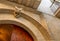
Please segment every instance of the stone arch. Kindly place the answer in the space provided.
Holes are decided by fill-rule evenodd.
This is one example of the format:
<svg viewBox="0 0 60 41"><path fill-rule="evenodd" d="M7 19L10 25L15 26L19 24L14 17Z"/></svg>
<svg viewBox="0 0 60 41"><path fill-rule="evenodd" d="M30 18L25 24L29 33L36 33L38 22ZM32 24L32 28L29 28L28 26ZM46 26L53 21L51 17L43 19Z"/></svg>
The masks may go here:
<svg viewBox="0 0 60 41"><path fill-rule="evenodd" d="M28 25L27 24L14 17L14 18L13 17L7 18L6 16L5 19L4 18L0 18L0 23L5 23L6 25L8 22L9 24L14 24L22 27L27 30L32 36L34 38L34 41L45 41L45 40L50 41L49 39L51 38L49 32L47 32L47 30L35 18L26 14L25 12L24 13L22 12L23 13L21 17L25 18L23 19L23 21L27 20L28 21ZM11 10L12 13L15 10L14 8L11 9L11 8L3 8L3 10ZM31 29L28 25L30 25L31 22L31 26L33 26ZM41 25L41 29L39 29L40 26L39 25ZM36 23L37 25L34 25ZM38 32L39 34L37 34ZM25 17L22 17L25 16ZM28 19L31 19L31 20ZM27 17L29 17L27 18ZM24 20L24 19L26 19ZM31 21L31 20L33 20ZM33 22L33 21L35 21ZM33 28L33 27L35 27ZM35 32L37 32L35 33ZM44 33L44 32L46 32ZM34 31L33 31L34 30ZM42 33L43 32L43 33ZM46 35L47 35L47 36ZM44 39L45 38L45 39Z"/></svg>
<svg viewBox="0 0 60 41"><path fill-rule="evenodd" d="M7 19L2 18L0 19L0 24L14 24L23 27L23 29L26 29L32 36L34 38L34 41L38 41L41 40L41 41L44 40L44 39L39 39L39 37L36 35L36 36L34 34L37 34L37 33L32 32L33 30L31 30L32 28L29 29L29 26L27 27L27 25L25 25L26 23L24 24L24 22L21 23L19 19L14 17L15 18L11 17L10 19L6 17L5 18L7 18ZM36 29L38 29L38 32L42 34L42 38L45 38L45 40L47 40L48 41L50 39L50 36L49 33L47 31L43 26L35 19L34 18L29 16L29 15L24 15L23 13L21 17L22 17L31 23L31 25L36 23L36 25L34 25L36 27ZM11 11L11 14L14 10L11 10L11 9L1 9L1 10L8 10ZM38 28L41 27L41 29ZM24 18L23 16L25 16ZM28 18L26 18L27 16ZM13 18L12 20L11 18ZM31 19L30 21L29 19ZM31 21L31 20L33 20ZM44 33L44 32L46 32ZM19 17L20 18L20 17ZM34 22L33 22L34 21ZM35 30L35 29L34 29ZM39 36L40 36L40 35ZM40 37L41 38L41 37Z"/></svg>
<svg viewBox="0 0 60 41"><path fill-rule="evenodd" d="M33 37L34 41L39 41L44 39L38 39L42 37L37 37L40 36L40 33L38 29L37 32L35 33L36 30L35 29L37 29L36 27L35 29L30 28L25 25L22 23L13 20L0 20L0 24L14 24L14 25L20 26L28 32L29 32L29 34ZM38 32L39 32L39 34L37 35ZM32 30L35 30L35 31Z"/></svg>

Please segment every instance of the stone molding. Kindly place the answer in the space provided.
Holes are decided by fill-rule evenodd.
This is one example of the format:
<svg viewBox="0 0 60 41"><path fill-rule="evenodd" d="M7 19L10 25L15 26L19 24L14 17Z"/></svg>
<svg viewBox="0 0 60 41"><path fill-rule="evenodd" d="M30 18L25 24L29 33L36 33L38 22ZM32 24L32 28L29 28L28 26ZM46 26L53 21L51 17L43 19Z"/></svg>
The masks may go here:
<svg viewBox="0 0 60 41"><path fill-rule="evenodd" d="M42 25L40 21L43 21L41 20L40 19L40 15L35 13L28 10L29 11L25 10L28 8L24 9L25 8L25 6L21 12L22 13L17 19L14 15L16 11L15 7L11 6L7 8L3 8L0 10L4 9L2 10L9 10L9 14L7 13L3 13L5 14L1 13L0 18L0 24L14 24L22 27L29 32L32 37L33 37L34 41L51 41L52 40L51 37L50 32L48 32L47 26L46 28ZM10 12L11 10L11 14ZM34 12L34 9L33 10ZM36 10L36 12L37 12L37 11Z"/></svg>

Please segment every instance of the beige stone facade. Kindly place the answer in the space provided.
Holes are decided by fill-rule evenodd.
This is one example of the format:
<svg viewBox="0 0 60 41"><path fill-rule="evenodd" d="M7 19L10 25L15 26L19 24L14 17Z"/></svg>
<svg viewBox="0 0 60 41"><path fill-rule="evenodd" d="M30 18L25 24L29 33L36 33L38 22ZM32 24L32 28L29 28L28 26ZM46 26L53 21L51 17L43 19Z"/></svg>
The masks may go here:
<svg viewBox="0 0 60 41"><path fill-rule="evenodd" d="M47 15L47 14L43 14L44 13L38 12L36 9L32 9L37 7L37 5L35 5L35 4L38 4L38 1L40 1L40 0L36 0L36 2L33 2L34 0L32 1L32 4L30 6L32 6L32 8L29 7L26 7L29 6L30 3L31 3L30 0L25 0L28 1L28 4L24 4L24 3L27 3L25 1L22 4L24 4L24 5L20 5L12 2L9 2L9 1L4 1L2 0L0 1L1 4L0 4L0 24L14 24L22 27L22 28L24 28L26 31L29 32L30 35L33 37L34 41L60 41L60 19L57 18L53 16ZM18 12L20 15L19 16L17 15L18 17L15 16L16 8L15 8L17 6L18 8L20 8L20 9L22 8L22 10L20 10L20 12ZM32 5L33 3L35 3L34 5ZM21 1L21 0L18 0L18 1ZM27 5L27 6L24 6L24 5ZM12 0L11 0L12 1ZM30 3L29 3L30 2ZM35 7L36 6L36 7ZM2 12L1 12L2 11Z"/></svg>

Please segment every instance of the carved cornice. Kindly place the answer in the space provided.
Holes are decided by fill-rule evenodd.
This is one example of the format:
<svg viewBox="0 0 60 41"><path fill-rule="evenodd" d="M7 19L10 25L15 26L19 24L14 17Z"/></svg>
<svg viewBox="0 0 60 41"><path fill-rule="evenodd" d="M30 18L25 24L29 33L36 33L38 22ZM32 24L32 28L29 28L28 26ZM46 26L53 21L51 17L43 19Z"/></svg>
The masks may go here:
<svg viewBox="0 0 60 41"><path fill-rule="evenodd" d="M41 1L42 0L6 0L14 3L15 3L26 6L32 8L37 9L37 8L39 5Z"/></svg>

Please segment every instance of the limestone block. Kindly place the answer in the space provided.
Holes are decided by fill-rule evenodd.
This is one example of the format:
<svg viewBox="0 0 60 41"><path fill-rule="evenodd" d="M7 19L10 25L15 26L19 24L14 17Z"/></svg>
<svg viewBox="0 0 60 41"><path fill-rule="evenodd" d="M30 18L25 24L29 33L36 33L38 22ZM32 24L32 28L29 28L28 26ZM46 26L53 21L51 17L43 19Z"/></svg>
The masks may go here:
<svg viewBox="0 0 60 41"><path fill-rule="evenodd" d="M31 2L31 0L27 0L26 6L29 6Z"/></svg>
<svg viewBox="0 0 60 41"><path fill-rule="evenodd" d="M24 5L26 5L27 1L28 0L23 0L22 3Z"/></svg>
<svg viewBox="0 0 60 41"><path fill-rule="evenodd" d="M13 0L8 0L11 1L15 1Z"/></svg>
<svg viewBox="0 0 60 41"><path fill-rule="evenodd" d="M20 5L22 2L22 0L17 0Z"/></svg>
<svg viewBox="0 0 60 41"><path fill-rule="evenodd" d="M14 2L19 2L16 0L14 0Z"/></svg>
<svg viewBox="0 0 60 41"><path fill-rule="evenodd" d="M28 6L33 7L34 3L36 0L31 0L30 5Z"/></svg>
<svg viewBox="0 0 60 41"><path fill-rule="evenodd" d="M33 8L37 8L39 5L41 0L36 0L33 6Z"/></svg>

